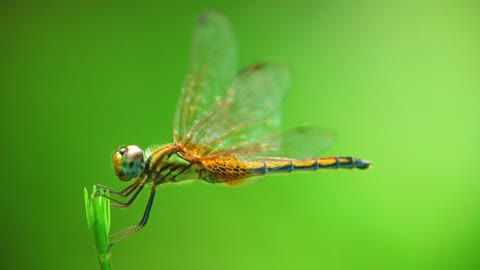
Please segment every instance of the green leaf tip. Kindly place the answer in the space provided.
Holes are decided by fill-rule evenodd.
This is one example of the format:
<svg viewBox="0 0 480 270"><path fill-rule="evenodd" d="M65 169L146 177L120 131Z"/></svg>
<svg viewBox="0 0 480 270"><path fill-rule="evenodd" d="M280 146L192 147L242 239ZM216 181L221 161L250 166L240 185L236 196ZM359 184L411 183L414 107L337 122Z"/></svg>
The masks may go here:
<svg viewBox="0 0 480 270"><path fill-rule="evenodd" d="M100 263L103 269L109 269L102 266L109 264L109 254L110 244L108 235L110 228L110 204L109 199L101 195L108 195L108 192L94 185L92 194L90 196L86 188L84 188L84 195L86 214L88 226L94 237L95 243L95 248L98 253Z"/></svg>

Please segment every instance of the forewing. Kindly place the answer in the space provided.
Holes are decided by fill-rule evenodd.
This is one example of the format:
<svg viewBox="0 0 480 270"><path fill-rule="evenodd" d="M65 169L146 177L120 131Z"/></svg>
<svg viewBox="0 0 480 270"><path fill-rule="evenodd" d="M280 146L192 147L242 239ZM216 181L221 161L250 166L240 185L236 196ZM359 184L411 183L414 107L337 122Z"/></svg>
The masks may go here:
<svg viewBox="0 0 480 270"><path fill-rule="evenodd" d="M241 71L227 91L225 95L215 102L213 107L202 119L195 123L189 131L189 135L182 144L201 156L213 155L226 149L235 149L256 141L278 134L281 121L280 107L288 87L290 79L288 69L282 65L268 64L255 64Z"/></svg>
<svg viewBox="0 0 480 270"><path fill-rule="evenodd" d="M209 12L201 16L198 20L195 29L188 74L181 91L174 121L174 140L179 143L184 142L189 135L193 127L206 117L214 105L224 94L235 77L237 66L235 43L230 24L224 16L213 12Z"/></svg>

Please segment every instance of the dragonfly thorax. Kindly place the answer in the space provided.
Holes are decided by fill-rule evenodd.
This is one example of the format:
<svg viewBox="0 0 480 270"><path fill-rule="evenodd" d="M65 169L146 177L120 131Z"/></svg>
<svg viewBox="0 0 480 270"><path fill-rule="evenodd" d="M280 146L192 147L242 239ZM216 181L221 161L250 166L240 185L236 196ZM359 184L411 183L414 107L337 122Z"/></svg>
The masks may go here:
<svg viewBox="0 0 480 270"><path fill-rule="evenodd" d="M158 184L168 182L180 182L188 180L198 179L198 173L199 169L197 164L188 157L185 156L185 154L179 146L175 144L166 144L168 145L159 146L155 148L146 150L148 151L145 152L150 154L146 160L143 172L146 176L148 182L152 181Z"/></svg>
<svg viewBox="0 0 480 270"><path fill-rule="evenodd" d="M118 178L123 181L128 181L139 176L142 172L144 167L144 154L142 149L135 145L130 145L125 147L121 147L119 150L114 153L112 158L113 166L115 172Z"/></svg>

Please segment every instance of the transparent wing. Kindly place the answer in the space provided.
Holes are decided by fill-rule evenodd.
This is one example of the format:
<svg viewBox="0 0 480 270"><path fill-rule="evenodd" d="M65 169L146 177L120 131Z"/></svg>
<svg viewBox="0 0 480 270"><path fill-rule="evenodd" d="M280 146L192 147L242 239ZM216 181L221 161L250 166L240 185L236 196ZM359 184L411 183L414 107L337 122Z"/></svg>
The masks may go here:
<svg viewBox="0 0 480 270"><path fill-rule="evenodd" d="M219 14L211 12L203 15L198 19L195 29L189 69L188 74L181 91L174 121L174 138L175 142L182 142L186 140L194 126L199 123L202 118L205 118L212 107L228 88L235 76L237 68L235 42L231 28L226 18Z"/></svg>
<svg viewBox="0 0 480 270"><path fill-rule="evenodd" d="M313 127L298 127L293 129L267 137L257 141L245 142L244 144L240 144L233 148L227 149L219 149L214 154L218 156L234 156L243 161L259 161L280 160L303 159L319 157L325 150L333 144L335 136L334 132L330 130Z"/></svg>
<svg viewBox="0 0 480 270"><path fill-rule="evenodd" d="M295 159L301 159L318 158L326 148L332 145L334 138L334 134L332 131L313 127L299 127L269 137L261 140L240 145L235 148L220 150L215 153L220 158L224 157L228 159L234 157L242 161L258 161L262 162L269 161L279 162L288 165ZM221 183L231 187L238 187L253 184L263 179L272 173L271 172L261 176L236 179L238 178L225 179Z"/></svg>
<svg viewBox="0 0 480 270"><path fill-rule="evenodd" d="M261 141L278 133L281 122L280 107L290 81L289 72L284 66L272 64L255 64L240 72L226 92L224 96L215 101L210 110L195 122L188 131L188 135L182 143L186 148L200 156L217 155L227 149L238 149L252 142ZM281 141L276 140L270 140L269 147L279 149Z"/></svg>
<svg viewBox="0 0 480 270"><path fill-rule="evenodd" d="M333 132L309 127L299 128L281 133L279 128L281 123L280 107L287 90L290 80L289 72L284 66L272 64L255 64L240 72L234 80L236 62L234 38L229 24L223 16L215 13L207 13L198 20L195 32L189 73L181 93L174 125L174 134L175 142L182 145L199 156L234 156L244 160L312 157L323 151L333 140Z"/></svg>

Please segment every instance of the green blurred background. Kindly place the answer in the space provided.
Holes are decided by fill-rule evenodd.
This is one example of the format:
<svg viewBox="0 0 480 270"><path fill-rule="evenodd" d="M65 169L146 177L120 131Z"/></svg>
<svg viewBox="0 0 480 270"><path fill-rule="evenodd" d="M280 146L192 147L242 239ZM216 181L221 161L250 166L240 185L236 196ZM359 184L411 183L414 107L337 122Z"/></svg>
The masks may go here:
<svg viewBox="0 0 480 270"><path fill-rule="evenodd" d="M353 155L372 160L375 166L369 171L326 171L275 176L243 189L233 189L200 183L160 187L150 222L145 230L112 249L114 269L480 269L480 193L478 155L480 132L480 63L479 6L476 1L410 1L401 3L381 1L245 1L241 2L213 1L119 3L114 1L99 3L92 1L35 3L4 1L1 5L1 100L3 193L2 198L2 269L98 269L95 253L88 248L94 243L86 225L82 189L100 183L120 189L126 185L115 178L110 163L111 154L121 144L137 144L143 147L171 142L172 120L179 91L186 73L194 23L202 12L213 9L225 14L231 21L237 38L241 67L259 60L273 60L288 64L293 73L293 84L283 107L284 128L307 124L335 129L339 135L333 148L323 155ZM129 210L112 209L112 233L138 222L146 197L145 193Z"/></svg>

